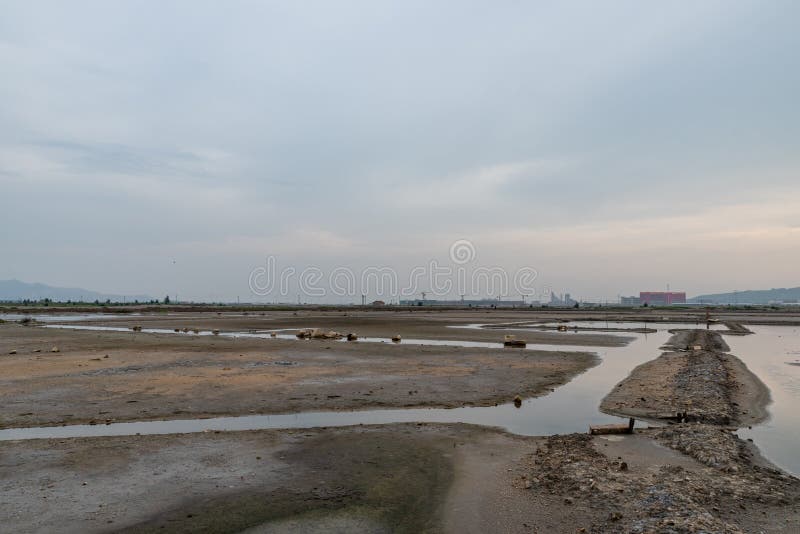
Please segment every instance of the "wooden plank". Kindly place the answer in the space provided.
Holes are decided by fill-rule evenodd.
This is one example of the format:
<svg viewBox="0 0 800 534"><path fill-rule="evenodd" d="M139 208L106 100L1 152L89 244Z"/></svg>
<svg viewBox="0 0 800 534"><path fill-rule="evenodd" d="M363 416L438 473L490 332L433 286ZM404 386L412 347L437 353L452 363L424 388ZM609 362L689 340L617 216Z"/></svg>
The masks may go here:
<svg viewBox="0 0 800 534"><path fill-rule="evenodd" d="M635 421L632 417L627 424L591 425L588 432L593 435L620 434L629 434L633 432Z"/></svg>

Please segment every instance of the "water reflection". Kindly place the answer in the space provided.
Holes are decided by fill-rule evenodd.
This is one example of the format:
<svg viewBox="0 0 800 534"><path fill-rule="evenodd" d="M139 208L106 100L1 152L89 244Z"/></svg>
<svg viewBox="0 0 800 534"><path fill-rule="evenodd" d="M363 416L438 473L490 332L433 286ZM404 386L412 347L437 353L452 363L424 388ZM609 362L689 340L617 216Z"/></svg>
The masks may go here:
<svg viewBox="0 0 800 534"><path fill-rule="evenodd" d="M797 359L797 354L800 349L800 328L779 326L748 326L756 335L746 336L731 336L726 338L732 352L745 362L749 369L762 379L771 391L772 402L769 407L770 419L765 423L750 429L742 429L738 433L741 437L753 439L766 457L784 469L793 473L800 473L800 409L800 367L786 364Z"/></svg>

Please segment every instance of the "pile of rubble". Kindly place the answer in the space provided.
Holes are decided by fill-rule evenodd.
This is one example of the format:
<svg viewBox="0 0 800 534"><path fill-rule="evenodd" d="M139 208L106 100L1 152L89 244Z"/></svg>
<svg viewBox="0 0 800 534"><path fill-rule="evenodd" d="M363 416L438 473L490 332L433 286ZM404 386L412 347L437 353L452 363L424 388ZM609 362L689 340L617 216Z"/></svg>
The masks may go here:
<svg viewBox="0 0 800 534"><path fill-rule="evenodd" d="M674 333L665 345L665 348L669 348L680 351L690 351L698 347L704 350L719 352L729 352L730 348L718 331L693 329L691 330L673 330Z"/></svg>
<svg viewBox="0 0 800 534"><path fill-rule="evenodd" d="M689 361L678 370L672 378L674 396L672 400L673 406L684 407L685 418L691 421L721 425L730 425L736 416L736 409L732 402L730 387L734 382L729 375L728 369L718 353L702 351L683 357Z"/></svg>
<svg viewBox="0 0 800 534"><path fill-rule="evenodd" d="M674 465L657 465L647 468L630 468L623 458L613 459L597 451L590 435L551 436L528 460L528 473L519 482L520 486L532 491L562 496L567 506L579 502L594 511L595 523L586 529L591 532L667 532L674 533L703 532L740 533L741 529L722 517L747 508L800 502L800 481L778 471L757 466L752 463L745 444L731 433L709 425L676 425L668 428L649 431L661 442L697 459L704 465L692 469Z"/></svg>
<svg viewBox="0 0 800 534"><path fill-rule="evenodd" d="M314 328L312 329L303 329L296 333L296 337L300 339L332 339L336 340L345 338L349 341L355 341L358 339L358 335L354 333L343 334L335 331L324 331L318 328Z"/></svg>

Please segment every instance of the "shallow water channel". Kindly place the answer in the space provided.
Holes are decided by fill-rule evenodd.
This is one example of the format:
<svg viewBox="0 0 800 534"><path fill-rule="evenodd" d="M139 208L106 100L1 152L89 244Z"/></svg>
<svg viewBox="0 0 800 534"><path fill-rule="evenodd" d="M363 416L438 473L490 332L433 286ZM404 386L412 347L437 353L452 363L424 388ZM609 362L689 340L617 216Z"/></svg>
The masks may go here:
<svg viewBox="0 0 800 534"><path fill-rule="evenodd" d="M566 333L577 334L585 333L596 334L598 330L611 330L615 332L637 329L645 329L663 331L674 329L697 329L726 330L727 326L722 323L712 323L708 324L704 322L685 323L671 322L658 322L644 321L640 322L626 321L563 321L559 322L529 323L505 323L509 326L502 326L502 330L535 331L550 331L562 325L567 328ZM454 328L472 328L480 327L484 325L467 325Z"/></svg>

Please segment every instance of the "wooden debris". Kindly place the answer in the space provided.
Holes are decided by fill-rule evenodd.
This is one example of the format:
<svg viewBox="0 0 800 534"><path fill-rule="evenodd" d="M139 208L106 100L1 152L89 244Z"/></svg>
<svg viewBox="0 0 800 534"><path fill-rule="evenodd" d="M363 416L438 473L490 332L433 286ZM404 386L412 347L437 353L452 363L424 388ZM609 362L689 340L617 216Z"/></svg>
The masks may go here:
<svg viewBox="0 0 800 534"><path fill-rule="evenodd" d="M591 425L588 432L593 435L622 434L629 434L633 433L635 419L630 418L628 424Z"/></svg>
<svg viewBox="0 0 800 534"><path fill-rule="evenodd" d="M504 338L504 347L509 347L526 348L526 341L522 340L517 340L514 335L506 335Z"/></svg>

